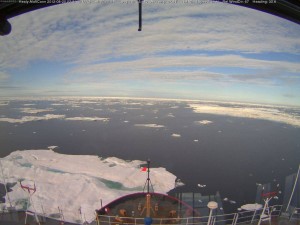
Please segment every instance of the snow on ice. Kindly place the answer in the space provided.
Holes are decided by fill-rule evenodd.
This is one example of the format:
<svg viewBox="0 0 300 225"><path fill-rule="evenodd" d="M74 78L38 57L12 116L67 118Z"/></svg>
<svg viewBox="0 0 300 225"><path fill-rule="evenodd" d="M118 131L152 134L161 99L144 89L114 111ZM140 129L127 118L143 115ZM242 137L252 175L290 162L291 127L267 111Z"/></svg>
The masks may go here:
<svg viewBox="0 0 300 225"><path fill-rule="evenodd" d="M12 188L12 192L8 193L12 203L18 209L26 209L27 193L21 189L19 181L25 184L35 183L36 187L36 191L32 198L33 204L30 205L30 210L34 210L33 205L37 213L43 213L43 209L49 217L58 213L58 207L63 210L64 216L66 221L75 222L79 219L78 210L80 207L87 221L93 221L95 210L100 208L100 198L104 205L121 196L143 190L146 177L146 173L140 172L140 165L146 162L136 160L126 161L114 157L108 158L102 158L97 156L83 155L66 155L57 153L51 150L25 150L21 151L16 151L1 159L3 167L3 172L6 182L15 184ZM174 182L176 177L164 168L151 168L151 180L156 192L165 193L174 188ZM0 207L9 206L8 196L5 196L6 200Z"/></svg>

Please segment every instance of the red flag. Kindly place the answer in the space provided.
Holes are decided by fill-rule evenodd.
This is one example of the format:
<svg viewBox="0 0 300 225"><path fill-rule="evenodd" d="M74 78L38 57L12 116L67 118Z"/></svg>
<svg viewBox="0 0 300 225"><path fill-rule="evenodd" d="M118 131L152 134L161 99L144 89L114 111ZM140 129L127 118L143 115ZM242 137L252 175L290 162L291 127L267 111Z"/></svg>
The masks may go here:
<svg viewBox="0 0 300 225"><path fill-rule="evenodd" d="M143 172L147 172L147 167L141 167L141 171Z"/></svg>

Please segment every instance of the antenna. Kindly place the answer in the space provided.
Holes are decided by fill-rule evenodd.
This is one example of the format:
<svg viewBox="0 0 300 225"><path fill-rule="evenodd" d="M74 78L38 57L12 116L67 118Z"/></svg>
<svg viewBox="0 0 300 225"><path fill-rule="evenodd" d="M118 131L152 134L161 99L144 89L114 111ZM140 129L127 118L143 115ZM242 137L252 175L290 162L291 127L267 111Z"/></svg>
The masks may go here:
<svg viewBox="0 0 300 225"><path fill-rule="evenodd" d="M147 187L147 193L150 193L150 185L154 193L154 189L153 186L151 182L150 175L150 159L148 159L147 162L147 179L145 183L143 191L145 191L146 185Z"/></svg>

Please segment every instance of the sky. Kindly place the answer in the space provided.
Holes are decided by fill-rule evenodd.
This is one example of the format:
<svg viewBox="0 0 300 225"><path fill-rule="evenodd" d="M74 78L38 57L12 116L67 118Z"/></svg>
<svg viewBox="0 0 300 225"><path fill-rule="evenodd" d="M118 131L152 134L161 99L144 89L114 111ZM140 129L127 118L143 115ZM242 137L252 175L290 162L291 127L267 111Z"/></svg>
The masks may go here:
<svg viewBox="0 0 300 225"><path fill-rule="evenodd" d="M9 19L13 29L10 35L0 37L0 97L37 96L106 96L172 98L246 102L300 106L300 26L284 19L255 10L224 3L173 0L165 1L145 1L143 5L143 31L138 33L138 5L136 1L118 0L86 0L45 8Z"/></svg>

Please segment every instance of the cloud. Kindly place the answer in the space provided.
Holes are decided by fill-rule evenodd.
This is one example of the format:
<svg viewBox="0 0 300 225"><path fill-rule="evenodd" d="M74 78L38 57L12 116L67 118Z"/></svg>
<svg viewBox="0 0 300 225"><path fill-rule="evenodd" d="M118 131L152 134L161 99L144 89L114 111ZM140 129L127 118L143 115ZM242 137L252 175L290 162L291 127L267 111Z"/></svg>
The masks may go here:
<svg viewBox="0 0 300 225"><path fill-rule="evenodd" d="M261 85L290 85L299 84L299 77L300 65L294 59L300 56L300 30L298 25L274 16L250 9L222 3L195 4L201 1L195 1L188 4L183 1L171 2L165 4L145 3L143 9L143 32L137 32L138 19L137 2L128 3L124 0L109 2L85 4L81 2L48 7L10 19L13 29L10 35L1 38L0 53L0 68L6 71L18 69L14 74L20 73L33 65L43 61L59 64L70 68L58 78L62 85L58 88L54 86L37 88L28 84L26 94L91 94L89 84L97 84L103 95L115 95L134 95L138 92L136 87L128 86L129 81L171 82L200 80L224 83L239 82ZM267 58L270 53L276 53L279 57ZM7 79L8 74L0 74L0 79ZM235 71L232 75L228 70ZM249 71L239 71L243 68ZM287 60L293 58L292 62Z"/></svg>
<svg viewBox="0 0 300 225"><path fill-rule="evenodd" d="M10 90L11 89L12 90L19 89L22 87L18 86L4 85L0 85L0 89L6 89Z"/></svg>
<svg viewBox="0 0 300 225"><path fill-rule="evenodd" d="M88 73L99 72L111 72L122 69L134 67L135 70L148 69L160 68L165 67L183 67L187 68L196 66L200 68L205 67L232 67L257 68L261 69L274 68L286 69L292 72L299 72L300 66L298 63L294 63L281 61L273 61L252 59L237 55L226 55L216 56L198 55L196 56L177 56L155 57L150 57L144 58L123 62L116 62L102 63L83 66L73 71L74 72Z"/></svg>
<svg viewBox="0 0 300 225"><path fill-rule="evenodd" d="M283 94L283 97L288 98L296 98L296 96L295 95L286 93L287 94Z"/></svg>
<svg viewBox="0 0 300 225"><path fill-rule="evenodd" d="M255 73L249 74L243 74L229 75L229 78L233 81L237 81L250 83L260 85L272 85L281 86L286 85L290 86L292 85L296 86L300 84L300 77L299 77L297 72L291 72L291 70L287 68L284 69L284 67L280 68L275 68L270 67L269 69L260 70L256 70Z"/></svg>
<svg viewBox="0 0 300 225"><path fill-rule="evenodd" d="M141 58L128 61L123 61L107 62L80 66L72 70L66 78L70 83L77 79L79 82L86 81L91 81L116 80L145 79L174 80L209 80L227 82L245 82L259 84L294 84L300 82L300 77L296 75L300 70L300 64L291 62L264 60L259 60L238 55L222 55L218 56L198 55L186 56L175 56L153 57ZM249 69L255 71L248 74L239 73L235 74L219 73L209 71L210 69L223 67L235 69Z"/></svg>
<svg viewBox="0 0 300 225"><path fill-rule="evenodd" d="M0 82L6 81L9 77L9 76L6 72L0 71Z"/></svg>
<svg viewBox="0 0 300 225"><path fill-rule="evenodd" d="M13 67L24 66L37 59L64 61L75 64L87 64L115 57L156 55L162 52L187 49L188 48L201 51L206 50L213 51L218 50L246 52L282 52L299 53L299 41L300 30L296 25L279 18L249 9L221 3L209 4L165 4L144 4L144 31L137 33L137 11L133 4L125 4L121 2L116 2L112 4L93 4L73 3L49 7L11 19L13 30L12 35L3 38L5 44L0 47L1 53L5 56L3 63L5 67Z"/></svg>

